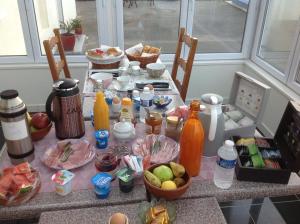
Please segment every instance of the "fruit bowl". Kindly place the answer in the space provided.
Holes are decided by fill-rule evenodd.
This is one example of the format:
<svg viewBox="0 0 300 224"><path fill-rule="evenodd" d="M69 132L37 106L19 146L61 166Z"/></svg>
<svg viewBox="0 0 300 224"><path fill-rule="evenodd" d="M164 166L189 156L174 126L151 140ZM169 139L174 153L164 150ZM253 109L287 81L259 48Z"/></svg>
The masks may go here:
<svg viewBox="0 0 300 224"><path fill-rule="evenodd" d="M185 183L184 185L173 190L164 190L151 184L144 175L143 178L146 190L150 192L153 195L158 198L163 198L167 200L174 200L178 198L186 192L186 191L189 187L191 183L191 178L187 172L186 170L185 173L182 177L185 181ZM157 167L163 165L170 167L169 163L162 163L160 164L155 164L149 167L147 170L151 172Z"/></svg>
<svg viewBox="0 0 300 224"><path fill-rule="evenodd" d="M37 129L33 132L31 132L31 137L33 141L37 141L42 139L43 138L48 134L51 129L52 125L52 122L50 122L47 127L41 129Z"/></svg>

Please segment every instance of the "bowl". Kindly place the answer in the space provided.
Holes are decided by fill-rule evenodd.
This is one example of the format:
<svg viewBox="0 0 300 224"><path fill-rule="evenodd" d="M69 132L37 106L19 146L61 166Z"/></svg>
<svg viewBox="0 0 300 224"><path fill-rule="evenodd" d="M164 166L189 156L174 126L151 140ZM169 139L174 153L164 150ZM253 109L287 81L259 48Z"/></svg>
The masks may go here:
<svg viewBox="0 0 300 224"><path fill-rule="evenodd" d="M49 132L52 126L52 122L50 122L48 126L46 128L40 129L35 130L37 131L31 132L31 137L33 141L36 141L40 140L46 136Z"/></svg>
<svg viewBox="0 0 300 224"><path fill-rule="evenodd" d="M94 80L96 82L100 80L102 81L102 85L104 89L108 88L108 87L112 82L113 78L113 74L109 73L95 73L91 75L90 74L90 79Z"/></svg>
<svg viewBox="0 0 300 224"><path fill-rule="evenodd" d="M158 108L164 108L172 102L172 99L168 96L155 96L153 99L153 104Z"/></svg>
<svg viewBox="0 0 300 224"><path fill-rule="evenodd" d="M173 190L164 190L153 185L147 180L145 176L143 178L145 186L145 187L151 194L158 198L163 198L167 200L174 200L178 198L186 192L186 191L189 187L191 183L191 178L187 172L187 170L182 178L185 180L186 184ZM147 170L151 172L153 171L153 169L161 165L165 165L169 167L170 167L169 163L163 163L159 164L155 164L149 167Z"/></svg>
<svg viewBox="0 0 300 224"><path fill-rule="evenodd" d="M155 78L160 78L164 72L166 68L167 67L163 64L161 63L151 63L146 65L146 69L150 77Z"/></svg>

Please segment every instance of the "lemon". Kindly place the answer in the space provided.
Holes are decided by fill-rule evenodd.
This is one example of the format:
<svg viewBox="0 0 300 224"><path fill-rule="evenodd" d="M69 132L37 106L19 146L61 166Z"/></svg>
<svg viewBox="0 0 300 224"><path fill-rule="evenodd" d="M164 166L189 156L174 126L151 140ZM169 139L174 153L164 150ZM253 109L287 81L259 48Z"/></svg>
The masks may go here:
<svg viewBox="0 0 300 224"><path fill-rule="evenodd" d="M177 188L176 184L175 183L175 182L168 180L169 181L164 181L161 186L161 189L166 190L173 190Z"/></svg>

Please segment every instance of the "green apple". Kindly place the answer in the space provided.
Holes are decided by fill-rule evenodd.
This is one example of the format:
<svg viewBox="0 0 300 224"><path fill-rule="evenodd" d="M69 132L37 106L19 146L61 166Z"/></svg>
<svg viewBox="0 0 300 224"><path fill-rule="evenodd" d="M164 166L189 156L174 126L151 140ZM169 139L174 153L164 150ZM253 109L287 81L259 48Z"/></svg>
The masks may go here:
<svg viewBox="0 0 300 224"><path fill-rule="evenodd" d="M170 180L174 179L173 178L173 173L171 169L167 166L166 165L162 165L157 167L153 170L153 174L158 177L161 181L162 182Z"/></svg>
<svg viewBox="0 0 300 224"><path fill-rule="evenodd" d="M38 131L38 129L34 128L36 127L30 126L30 132L32 133Z"/></svg>

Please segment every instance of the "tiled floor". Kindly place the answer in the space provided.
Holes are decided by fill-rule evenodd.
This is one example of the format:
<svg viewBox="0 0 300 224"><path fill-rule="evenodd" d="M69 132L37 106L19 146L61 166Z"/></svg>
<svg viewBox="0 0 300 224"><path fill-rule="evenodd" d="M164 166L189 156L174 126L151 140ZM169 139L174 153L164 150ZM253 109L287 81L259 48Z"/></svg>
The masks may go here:
<svg viewBox="0 0 300 224"><path fill-rule="evenodd" d="M253 199L243 200L228 202L221 202L220 205L224 215L228 224L264 224L268 223L273 224L296 224L300 223L300 200L299 196L295 195L289 196L275 197L260 199Z"/></svg>

